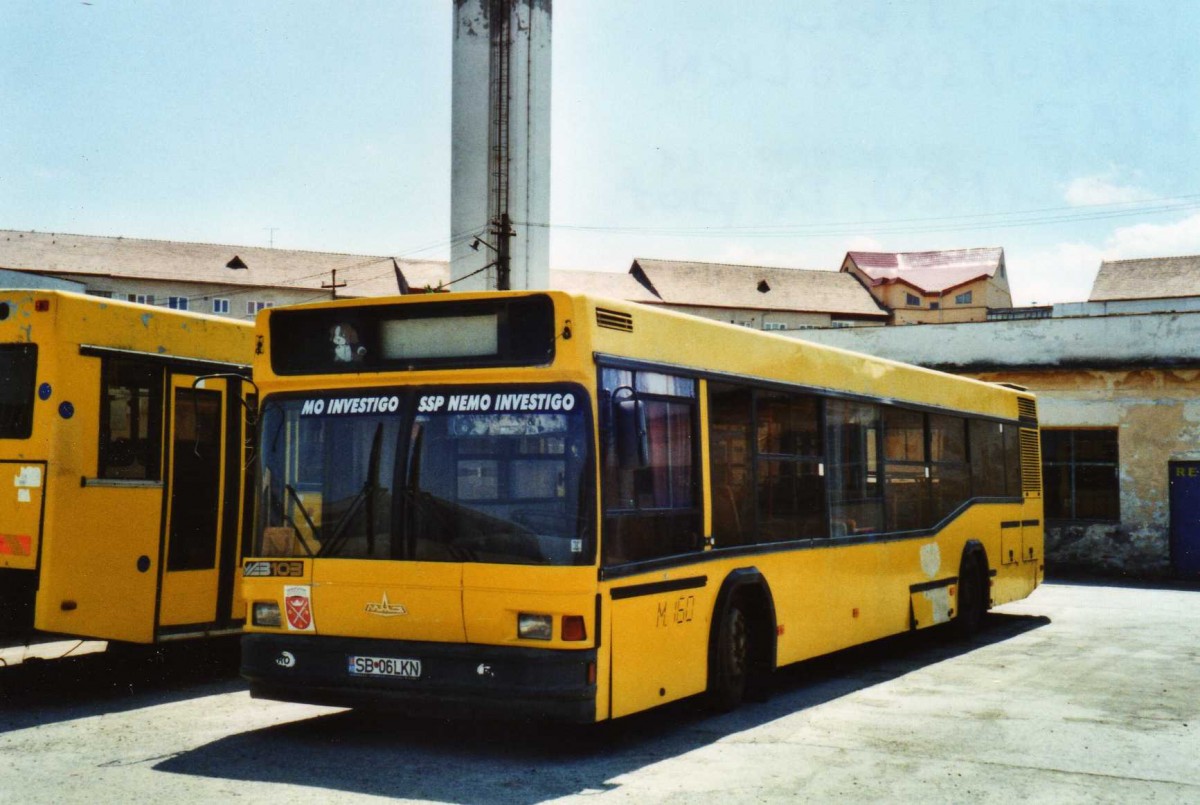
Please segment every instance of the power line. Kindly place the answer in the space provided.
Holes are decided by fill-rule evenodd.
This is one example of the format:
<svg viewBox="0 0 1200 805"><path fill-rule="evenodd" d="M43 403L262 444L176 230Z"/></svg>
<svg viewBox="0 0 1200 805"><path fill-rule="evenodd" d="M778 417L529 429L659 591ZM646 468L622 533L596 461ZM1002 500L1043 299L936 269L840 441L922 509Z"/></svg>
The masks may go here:
<svg viewBox="0 0 1200 805"><path fill-rule="evenodd" d="M524 226L547 228L563 231L587 231L616 234L638 234L654 236L724 237L735 235L742 237L827 237L860 235L958 231L983 228L1007 228L1081 222L1189 211L1200 209L1200 193L1138 201L1064 207L1051 207L1017 211L887 219L869 219L849 221L721 226L714 225L648 226L557 224L530 222L514 222Z"/></svg>

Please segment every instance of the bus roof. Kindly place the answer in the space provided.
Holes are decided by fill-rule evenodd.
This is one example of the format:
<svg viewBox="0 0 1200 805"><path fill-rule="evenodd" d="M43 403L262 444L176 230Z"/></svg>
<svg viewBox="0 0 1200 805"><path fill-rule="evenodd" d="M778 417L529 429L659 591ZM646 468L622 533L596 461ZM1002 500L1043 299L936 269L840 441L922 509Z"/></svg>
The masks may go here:
<svg viewBox="0 0 1200 805"><path fill-rule="evenodd" d="M831 394L898 402L1012 418L1018 396L1032 399L1032 395L994 384L842 349L633 302L551 290L422 294L384 298L329 301L265 310L258 318L259 336L268 337L271 317L301 311L381 308L394 311L412 306L452 305L487 300L511 300L543 294L553 300L555 313L554 336L558 343L552 364L557 368L580 367L598 360L612 362L629 361L716 379L740 380L812 389Z"/></svg>

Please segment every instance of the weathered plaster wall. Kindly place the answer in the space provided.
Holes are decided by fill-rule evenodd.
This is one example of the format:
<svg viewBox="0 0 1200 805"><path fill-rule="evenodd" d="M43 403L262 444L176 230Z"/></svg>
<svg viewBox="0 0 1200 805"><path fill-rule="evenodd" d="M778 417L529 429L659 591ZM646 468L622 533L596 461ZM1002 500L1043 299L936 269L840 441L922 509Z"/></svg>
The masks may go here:
<svg viewBox="0 0 1200 805"><path fill-rule="evenodd" d="M898 308L893 311L893 323L899 325L922 324L942 324L972 322L981 322L986 320L987 308L979 305L957 305L953 303L953 297L945 297L951 301L942 301L942 307L936 310L909 308Z"/></svg>
<svg viewBox="0 0 1200 805"><path fill-rule="evenodd" d="M1100 370L993 372L976 374L980 379L1024 385L1038 393L1041 426L1069 428L1118 427L1120 522L1116 524L1049 524L1047 531L1047 556L1062 569L1086 569L1146 576L1164 575L1169 572L1169 520L1167 467L1169 460L1192 457L1200 447L1200 370L1137 369L1120 371Z"/></svg>

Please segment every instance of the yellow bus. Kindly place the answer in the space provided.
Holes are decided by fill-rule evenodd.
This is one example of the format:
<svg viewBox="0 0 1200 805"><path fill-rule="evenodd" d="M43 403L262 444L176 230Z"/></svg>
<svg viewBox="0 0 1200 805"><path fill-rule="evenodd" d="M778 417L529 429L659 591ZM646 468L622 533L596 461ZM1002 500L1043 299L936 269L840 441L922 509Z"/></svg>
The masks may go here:
<svg viewBox="0 0 1200 805"><path fill-rule="evenodd" d="M776 667L898 633L948 622L972 631L990 606L1027 596L1043 578L1041 486L1035 397L1025 392L634 304L552 292L458 294L326 303L266 311L259 317L254 376L262 394L252 544L242 573L250 615L242 641L242 671L255 697L326 704L500 714L594 723L705 692L722 709L763 691Z"/></svg>
<svg viewBox="0 0 1200 805"><path fill-rule="evenodd" d="M240 575L248 433L243 403L254 342L251 324L64 292L0 290L0 634L8 641L27 640L36 632L145 644L180 637L237 631L246 614L240 595Z"/></svg>

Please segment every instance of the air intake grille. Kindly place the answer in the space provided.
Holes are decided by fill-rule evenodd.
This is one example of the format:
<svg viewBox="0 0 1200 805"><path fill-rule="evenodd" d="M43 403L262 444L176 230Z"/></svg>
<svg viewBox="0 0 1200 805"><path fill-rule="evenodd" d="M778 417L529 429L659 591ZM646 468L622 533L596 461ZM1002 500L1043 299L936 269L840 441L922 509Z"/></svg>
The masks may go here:
<svg viewBox="0 0 1200 805"><path fill-rule="evenodd" d="M1022 428L1019 433L1020 439L1021 469L1022 492L1036 494L1040 493L1042 484L1038 434L1036 430Z"/></svg>
<svg viewBox="0 0 1200 805"><path fill-rule="evenodd" d="M1029 424L1036 425L1038 420L1036 400L1025 398L1018 398L1018 412L1019 418L1022 424Z"/></svg>
<svg viewBox="0 0 1200 805"><path fill-rule="evenodd" d="M624 312L615 311L601 308L596 308L597 325L601 327L626 332L633 332L633 324L632 315Z"/></svg>

